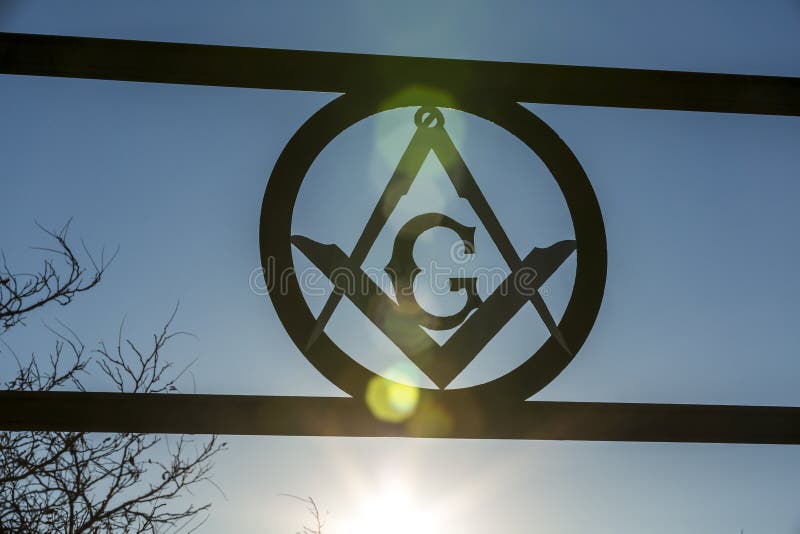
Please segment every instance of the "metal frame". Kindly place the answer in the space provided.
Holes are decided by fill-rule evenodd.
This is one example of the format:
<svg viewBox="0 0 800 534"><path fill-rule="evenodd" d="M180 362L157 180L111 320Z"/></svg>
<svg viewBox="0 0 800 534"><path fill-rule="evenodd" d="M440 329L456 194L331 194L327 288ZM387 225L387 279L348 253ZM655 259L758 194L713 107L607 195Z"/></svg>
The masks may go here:
<svg viewBox="0 0 800 534"><path fill-rule="evenodd" d="M794 78L384 56L20 34L0 33L0 73L9 74L270 89L369 94L386 94L409 84L429 85L467 98L485 95L516 102L795 116L800 115L800 78ZM344 436L381 436L631 441L800 444L800 407L778 407L559 402L504 402L495 398L478 402L468 391L434 398L443 419L395 424L378 422L358 398L283 397L180 394L173 395L66 392L0 392L0 430L16 430Z"/></svg>

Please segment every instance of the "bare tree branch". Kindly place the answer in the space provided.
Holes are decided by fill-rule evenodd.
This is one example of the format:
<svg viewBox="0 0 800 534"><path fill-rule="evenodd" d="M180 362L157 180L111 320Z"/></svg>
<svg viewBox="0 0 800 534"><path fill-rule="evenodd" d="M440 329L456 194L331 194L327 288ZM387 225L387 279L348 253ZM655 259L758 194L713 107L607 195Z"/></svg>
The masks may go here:
<svg viewBox="0 0 800 534"><path fill-rule="evenodd" d="M203 440L185 436L172 437L142 434L91 434L80 432L0 432L0 532L88 534L178 532L192 532L208 519L210 505L187 503L186 499L195 487L212 482L213 457L227 447L216 436ZM70 387L83 390L82 381L93 362L117 391L146 394L176 391L179 378L189 367L176 373L171 362L164 358L163 351L170 341L184 333L172 329L177 307L146 349L124 337L124 322L120 327L115 348L102 343L90 354L75 332L59 321L59 328L47 327L54 338L54 349L45 360L32 356L24 363L9 346L0 340L17 361L17 371L2 384L6 389L20 391L50 391ZM58 232L47 232L59 245L46 250L65 261L61 268L52 258L46 259L40 272L33 274L11 274L4 256L0 276L0 333L22 322L27 314L50 303L69 304L77 293L89 290L99 282L110 262L102 254L95 260L83 245L92 267L88 275L66 240L69 223Z"/></svg>
<svg viewBox="0 0 800 534"><path fill-rule="evenodd" d="M280 495L301 501L307 505L307 510L315 523L311 527L304 525L300 528L302 529L295 534L323 534L323 528L326 523L321 514L317 504L312 497L301 497L291 494L280 494Z"/></svg>
<svg viewBox="0 0 800 534"><path fill-rule="evenodd" d="M107 269L116 256L118 249L107 259L103 248L98 257L93 256L82 242L82 247L92 269L86 269L68 241L68 233L71 221L68 221L60 230L48 230L36 224L55 244L48 247L32 247L46 253L42 266L38 272L32 273L13 272L9 266L5 253L0 250L0 334L24 320L27 314L50 303L57 303L63 306L68 305L77 294L90 290L98 284Z"/></svg>

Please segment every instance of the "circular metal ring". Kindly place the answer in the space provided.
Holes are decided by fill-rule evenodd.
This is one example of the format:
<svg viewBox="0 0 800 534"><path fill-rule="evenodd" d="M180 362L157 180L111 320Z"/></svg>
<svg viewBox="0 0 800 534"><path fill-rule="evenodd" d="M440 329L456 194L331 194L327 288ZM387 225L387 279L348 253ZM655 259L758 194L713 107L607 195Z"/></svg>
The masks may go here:
<svg viewBox="0 0 800 534"><path fill-rule="evenodd" d="M457 104L439 97L418 95L396 98L389 102L384 95L350 93L337 98L318 111L298 129L277 160L263 198L260 223L260 248L263 267L285 275L282 284L275 285L268 291L279 318L295 344L318 371L351 396L363 399L369 380L377 375L357 362L343 351L323 332L309 348L305 346L316 320L305 301L295 275L290 242L293 209L301 185L314 160L333 139L350 126L375 114L397 108L413 106L453 108L469 113L489 121L513 134L539 156L557 182L566 201L573 223L577 245L577 267L574 287L566 309L558 327L571 350L567 353L552 336L525 362L513 370L491 381L468 388L449 390L424 390L431 395L445 395L450 398L467 393L474 399L489 402L517 402L527 399L552 381L571 361L585 341L599 312L605 285L607 265L606 241L602 215L591 184L574 154L553 130L534 114L515 102L468 97L457 99ZM426 116L423 109L417 112L420 121L427 120L433 128L438 118L429 108Z"/></svg>

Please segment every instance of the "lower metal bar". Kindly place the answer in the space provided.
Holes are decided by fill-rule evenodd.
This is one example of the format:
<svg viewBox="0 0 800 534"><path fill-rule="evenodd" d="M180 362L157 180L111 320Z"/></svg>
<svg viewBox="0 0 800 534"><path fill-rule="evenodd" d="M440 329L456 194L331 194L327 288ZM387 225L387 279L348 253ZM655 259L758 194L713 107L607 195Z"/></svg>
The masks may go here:
<svg viewBox="0 0 800 534"><path fill-rule="evenodd" d="M483 404L456 396L450 401L440 400L448 396L422 398L417 410L404 422L392 423L377 420L362 400L350 398L249 396L185 394L142 394L63 392L0 392L0 431L68 431L261 435L460 438L604 441L781 444L800 444L800 407L562 402L533 401L507 405Z"/></svg>

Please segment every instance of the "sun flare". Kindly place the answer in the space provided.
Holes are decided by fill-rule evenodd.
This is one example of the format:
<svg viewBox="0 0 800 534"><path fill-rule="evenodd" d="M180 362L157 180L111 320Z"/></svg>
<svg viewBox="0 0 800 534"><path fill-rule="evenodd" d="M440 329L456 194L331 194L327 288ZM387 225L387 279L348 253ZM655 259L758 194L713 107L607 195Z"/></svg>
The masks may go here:
<svg viewBox="0 0 800 534"><path fill-rule="evenodd" d="M441 531L432 509L423 503L416 502L408 488L401 484L394 483L378 488L377 492L364 498L344 531L350 534L373 534L377 532L384 534L439 534Z"/></svg>

